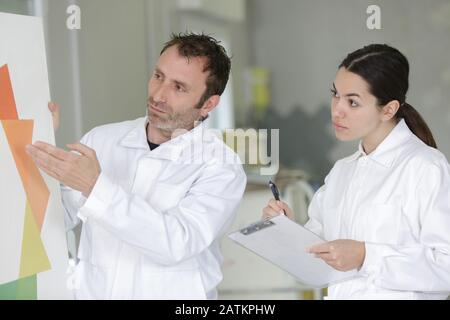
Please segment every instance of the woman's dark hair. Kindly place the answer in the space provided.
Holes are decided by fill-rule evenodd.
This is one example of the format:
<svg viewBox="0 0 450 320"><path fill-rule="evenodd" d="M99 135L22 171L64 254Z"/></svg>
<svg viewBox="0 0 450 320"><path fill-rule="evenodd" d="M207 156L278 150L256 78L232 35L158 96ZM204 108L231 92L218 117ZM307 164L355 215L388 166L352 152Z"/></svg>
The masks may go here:
<svg viewBox="0 0 450 320"><path fill-rule="evenodd" d="M347 70L360 76L368 83L370 92L376 97L379 106L383 106L391 101L396 100L400 103L400 107L395 116L397 120L404 119L411 131L419 138L430 147L437 148L437 146L431 131L422 117L411 105L406 102L406 95L409 85L409 64L407 58L398 50L385 44L371 44L355 51L347 55L338 68L344 67Z"/></svg>

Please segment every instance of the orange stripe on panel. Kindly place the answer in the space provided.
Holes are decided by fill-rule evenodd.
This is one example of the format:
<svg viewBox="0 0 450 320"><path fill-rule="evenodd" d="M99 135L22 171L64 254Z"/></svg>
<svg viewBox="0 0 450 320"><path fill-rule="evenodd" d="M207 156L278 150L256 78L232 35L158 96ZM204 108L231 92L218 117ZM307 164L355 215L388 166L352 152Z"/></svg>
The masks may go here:
<svg viewBox="0 0 450 320"><path fill-rule="evenodd" d="M42 177L38 169L32 160L30 156L26 153L25 148L26 144L31 144L33 128L33 120L2 120L1 122L20 176L33 214L39 230L39 232L42 228L50 194L49 190Z"/></svg>
<svg viewBox="0 0 450 320"><path fill-rule="evenodd" d="M18 116L15 101L11 82L7 63L0 67L0 120L17 120Z"/></svg>

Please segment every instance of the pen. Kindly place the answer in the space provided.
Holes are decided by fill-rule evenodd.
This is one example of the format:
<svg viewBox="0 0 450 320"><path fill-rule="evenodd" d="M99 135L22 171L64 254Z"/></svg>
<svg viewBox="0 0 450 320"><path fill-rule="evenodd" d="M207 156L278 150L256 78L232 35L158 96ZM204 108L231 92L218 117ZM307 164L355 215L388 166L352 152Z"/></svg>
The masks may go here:
<svg viewBox="0 0 450 320"><path fill-rule="evenodd" d="M273 195L277 201L280 201L279 192L279 191L276 185L270 180L269 181L269 185L271 189ZM283 208L283 212L286 217L286 213L284 209Z"/></svg>

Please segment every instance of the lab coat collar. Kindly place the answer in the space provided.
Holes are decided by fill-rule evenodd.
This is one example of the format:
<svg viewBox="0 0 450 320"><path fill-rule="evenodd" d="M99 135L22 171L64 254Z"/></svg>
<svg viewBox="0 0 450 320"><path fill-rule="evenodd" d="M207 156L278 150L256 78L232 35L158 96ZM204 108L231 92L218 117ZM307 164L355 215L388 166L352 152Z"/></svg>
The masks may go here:
<svg viewBox="0 0 450 320"><path fill-rule="evenodd" d="M345 159L346 162L352 162L358 159L360 156L364 156L365 154L363 150L362 149L361 142L360 142L358 147L358 151L357 151L353 154Z"/></svg>
<svg viewBox="0 0 450 320"><path fill-rule="evenodd" d="M387 168L391 167L400 151L400 149L405 142L410 139L411 136L414 135L408 127L404 119L401 119L397 125L393 129L389 134L372 153L368 155L368 157L378 163ZM360 140L357 152L347 158L348 162L355 161L361 156L367 156L363 149L362 144Z"/></svg>
<svg viewBox="0 0 450 320"><path fill-rule="evenodd" d="M147 140L146 130L145 130L147 122L148 122L146 116L141 118L137 119L135 126L122 137L120 141L120 145L126 147L130 148L145 149L149 148Z"/></svg>
<svg viewBox="0 0 450 320"><path fill-rule="evenodd" d="M157 148L151 151L149 151L148 156L154 158L158 158L170 160L177 160L185 148L198 140L202 138L202 130L208 127L209 119L205 119L199 124L191 130L163 143ZM120 145L130 148L144 149L148 150L149 148L147 138L146 126L148 122L148 118L146 117L138 119L135 127L130 130L120 141ZM198 143L202 143L199 140Z"/></svg>

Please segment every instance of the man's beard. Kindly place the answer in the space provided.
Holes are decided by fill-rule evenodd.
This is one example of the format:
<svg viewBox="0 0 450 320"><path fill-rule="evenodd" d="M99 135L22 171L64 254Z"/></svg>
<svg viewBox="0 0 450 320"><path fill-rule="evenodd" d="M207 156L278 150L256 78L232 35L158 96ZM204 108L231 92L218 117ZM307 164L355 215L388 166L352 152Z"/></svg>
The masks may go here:
<svg viewBox="0 0 450 320"><path fill-rule="evenodd" d="M199 121L200 117L197 106L193 108L190 108L181 113L173 112L173 108L168 105L164 103L155 103L151 96L148 100L147 109L148 111L149 125L164 131L173 132L178 129L183 129L190 130L195 126L195 122ZM165 113L159 113L151 109L151 105L153 105L158 109L159 109Z"/></svg>

